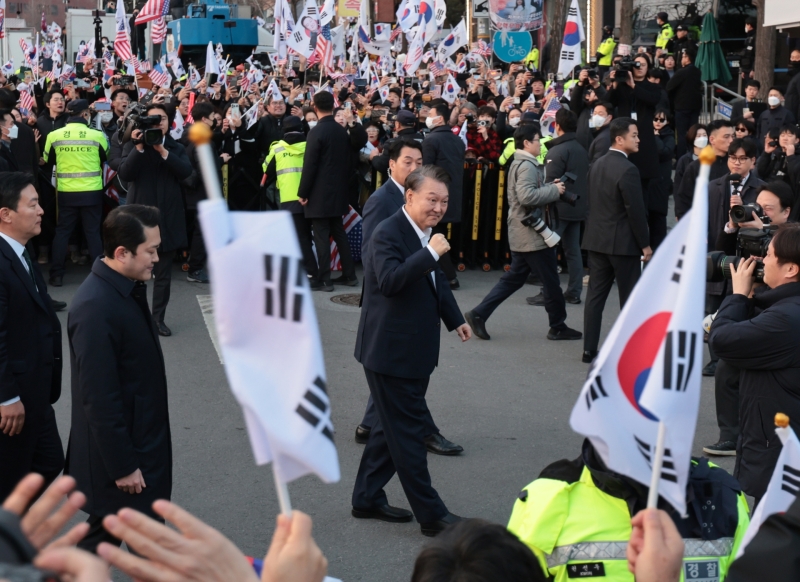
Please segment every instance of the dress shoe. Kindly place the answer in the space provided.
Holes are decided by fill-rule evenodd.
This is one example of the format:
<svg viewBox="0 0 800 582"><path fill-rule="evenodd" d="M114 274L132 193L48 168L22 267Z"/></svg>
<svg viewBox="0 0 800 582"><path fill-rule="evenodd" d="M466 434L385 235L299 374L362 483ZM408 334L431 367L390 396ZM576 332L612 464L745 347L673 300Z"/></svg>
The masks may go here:
<svg viewBox="0 0 800 582"><path fill-rule="evenodd" d="M445 456L452 456L460 454L464 450L463 447L452 442L447 439L440 434L436 433L426 437L425 440L426 449L432 453Z"/></svg>
<svg viewBox="0 0 800 582"><path fill-rule="evenodd" d="M411 511L391 506L388 504L368 509L360 509L353 507L350 513L355 517L361 519L375 519L387 522L396 523L403 523L412 521L413 515Z"/></svg>
<svg viewBox="0 0 800 582"><path fill-rule="evenodd" d="M451 290L456 290L460 289L460 283L458 279L459 278L453 278L455 279L449 281L449 285Z"/></svg>
<svg viewBox="0 0 800 582"><path fill-rule="evenodd" d="M717 365L717 361L710 361L702 370L702 375L708 377L714 377Z"/></svg>
<svg viewBox="0 0 800 582"><path fill-rule="evenodd" d="M465 320L471 328L475 336L484 340L490 340L490 336L485 328L485 323L483 319L471 310L464 313Z"/></svg>
<svg viewBox="0 0 800 582"><path fill-rule="evenodd" d="M434 537L443 531L449 526L464 519L451 513L449 513L442 518L433 522L421 523L420 526L422 534L429 537Z"/></svg>
<svg viewBox="0 0 800 582"><path fill-rule="evenodd" d="M57 287L61 287L63 284L63 277L61 276L50 276L49 279L49 284L52 286Z"/></svg>
<svg viewBox="0 0 800 582"><path fill-rule="evenodd" d="M319 291L330 292L334 291L334 287L331 282L315 281L310 281L310 286L313 291Z"/></svg>
<svg viewBox="0 0 800 582"><path fill-rule="evenodd" d="M531 297L526 298L526 302L530 305L535 306L545 306L545 300L541 291L538 295Z"/></svg>
<svg viewBox="0 0 800 582"><path fill-rule="evenodd" d="M343 275L339 276L339 277L332 279L331 283L335 285L341 285L353 287L358 285L358 278L355 276L351 278L347 278Z"/></svg>
<svg viewBox="0 0 800 582"><path fill-rule="evenodd" d="M712 445L704 446L702 451L707 454L717 456L736 456L736 443L732 441L720 441Z"/></svg>
<svg viewBox="0 0 800 582"><path fill-rule="evenodd" d="M582 339L582 333L578 331L565 326L566 327L560 329L550 328L550 329L547 335L547 340L575 340Z"/></svg>
<svg viewBox="0 0 800 582"><path fill-rule="evenodd" d="M157 331L160 336L168 337L172 335L172 333L170 329L163 323L165 322L156 322Z"/></svg>
<svg viewBox="0 0 800 582"><path fill-rule="evenodd" d="M599 352L596 350L587 350L583 352L582 359L582 363L592 363L597 356Z"/></svg>
<svg viewBox="0 0 800 582"><path fill-rule="evenodd" d="M365 444L368 442L371 430L371 428L361 424L356 427L355 433L355 439L356 443L361 444Z"/></svg>
<svg viewBox="0 0 800 582"><path fill-rule="evenodd" d="M574 304L580 304L582 300L578 297L568 294L564 293L564 298L567 303Z"/></svg>
<svg viewBox="0 0 800 582"><path fill-rule="evenodd" d="M62 301L55 300L51 298L51 305L55 312L56 311L60 311L66 308L67 307L67 303Z"/></svg>

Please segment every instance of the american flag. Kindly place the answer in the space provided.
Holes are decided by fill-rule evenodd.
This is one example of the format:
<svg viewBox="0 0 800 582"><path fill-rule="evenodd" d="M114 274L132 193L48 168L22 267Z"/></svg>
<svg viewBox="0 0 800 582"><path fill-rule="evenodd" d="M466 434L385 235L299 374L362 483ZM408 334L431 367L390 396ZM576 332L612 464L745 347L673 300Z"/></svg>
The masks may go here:
<svg viewBox="0 0 800 582"><path fill-rule="evenodd" d="M393 42L398 37L402 34L402 28L398 25L392 32L390 36L390 42Z"/></svg>
<svg viewBox="0 0 800 582"><path fill-rule="evenodd" d="M333 49L330 28L330 24L326 24L321 27L321 31L317 38L315 51L309 59L308 64L311 65L319 63L322 71L333 68Z"/></svg>
<svg viewBox="0 0 800 582"><path fill-rule="evenodd" d="M135 21L136 26L150 21L165 17L169 12L170 0L148 0L142 8Z"/></svg>
<svg viewBox="0 0 800 582"><path fill-rule="evenodd" d="M103 164L103 178L105 186L105 195L119 204L120 198L119 193L113 183L112 183L116 175L116 171L112 170L110 166L106 163Z"/></svg>
<svg viewBox="0 0 800 582"><path fill-rule="evenodd" d="M122 61L130 60L132 56L130 41L128 31L128 26L124 6L124 2L119 2L116 14L116 34L114 44L114 48L117 55Z"/></svg>
<svg viewBox="0 0 800 582"><path fill-rule="evenodd" d="M491 45L486 43L484 40L480 39L477 43L473 43L473 52L484 57L488 57L492 55L492 50Z"/></svg>
<svg viewBox="0 0 800 582"><path fill-rule="evenodd" d="M140 62L137 57L138 56L132 55L129 60L130 60L130 63L133 67L134 71L139 72L143 71L142 70L142 66Z"/></svg>
<svg viewBox="0 0 800 582"><path fill-rule="evenodd" d="M361 260L362 226L362 218L350 205L348 213L343 216L343 221L349 244L352 258L355 262ZM330 251L331 261L331 271L339 271L342 269L340 256L336 244L331 237L330 241L331 247Z"/></svg>
<svg viewBox="0 0 800 582"><path fill-rule="evenodd" d="M160 17L153 21L153 23L151 26L151 37L153 45L163 43L166 38L167 32L167 27L166 22L164 17Z"/></svg>
<svg viewBox="0 0 800 582"><path fill-rule="evenodd" d="M429 69L430 73L436 76L442 75L446 71L443 65L436 61L430 62Z"/></svg>
<svg viewBox="0 0 800 582"><path fill-rule="evenodd" d="M164 71L160 63L157 63L149 73L149 77L153 82L156 85L160 87L169 87L171 77L168 73Z"/></svg>
<svg viewBox="0 0 800 582"><path fill-rule="evenodd" d="M35 104L34 98L32 96L27 90L21 90L20 93L19 103L20 105L20 112L24 115L29 115L32 111Z"/></svg>
<svg viewBox="0 0 800 582"><path fill-rule="evenodd" d="M146 73L152 70L152 64L147 60L138 63L138 67L137 69L139 72Z"/></svg>

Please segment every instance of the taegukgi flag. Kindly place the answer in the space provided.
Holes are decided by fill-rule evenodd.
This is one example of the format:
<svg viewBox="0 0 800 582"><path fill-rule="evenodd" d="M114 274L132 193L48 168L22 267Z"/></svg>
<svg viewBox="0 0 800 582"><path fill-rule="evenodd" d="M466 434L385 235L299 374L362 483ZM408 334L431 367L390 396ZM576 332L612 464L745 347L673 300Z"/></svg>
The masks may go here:
<svg viewBox="0 0 800 582"><path fill-rule="evenodd" d="M782 443L782 449L766 492L754 511L749 525L738 551L737 558L743 554L746 547L757 533L762 523L773 514L786 512L800 494L800 442L790 426L786 426L776 428L775 431Z"/></svg>
<svg viewBox="0 0 800 582"><path fill-rule="evenodd" d="M699 407L701 379L703 334L702 325L706 275L707 189L710 164L714 156L705 151L706 157L696 184L691 214L680 221L671 231L647 266L603 345L571 414L570 423L573 430L588 437L607 466L612 470L650 486L659 422L665 423L666 435L663 463L657 490L682 516L686 514L686 492L691 460L691 451Z"/></svg>
<svg viewBox="0 0 800 582"><path fill-rule="evenodd" d="M567 76L573 71L576 65L580 65L582 61L581 54L581 44L585 39L585 35L577 0L572 0L565 25L559 61L558 73Z"/></svg>
<svg viewBox="0 0 800 582"><path fill-rule="evenodd" d="M299 245L290 213L282 211L267 213L229 212L225 200L205 200L199 206L203 235L208 252L215 321L229 384L243 411L250 440L257 464L273 462L278 476L285 483L314 472L325 482L338 482L340 473L331 420L331 409L317 319Z"/></svg>

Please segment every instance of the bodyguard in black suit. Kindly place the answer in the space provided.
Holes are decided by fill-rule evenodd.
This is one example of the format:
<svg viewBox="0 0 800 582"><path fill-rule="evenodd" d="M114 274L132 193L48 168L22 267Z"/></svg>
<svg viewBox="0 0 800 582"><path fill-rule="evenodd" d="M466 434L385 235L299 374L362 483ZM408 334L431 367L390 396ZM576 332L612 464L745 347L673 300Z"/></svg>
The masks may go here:
<svg viewBox="0 0 800 582"><path fill-rule="evenodd" d="M426 459L424 414L426 410L425 397L430 375L438 363L441 321L451 330L456 329L463 342L471 338L471 331L462 316L437 260L450 249L446 239L441 233L431 237L431 229L443 218L447 204L447 175L440 167L424 166L409 175L406 181L406 204L376 228L369 242L364 260L364 282L363 303L354 356L362 364L378 414L378 423L373 427L362 457L352 496L353 516L360 518L371 518L394 522L411 521L411 512L389 506L384 488L396 471L423 534L435 535L460 518L450 513L432 485Z"/></svg>
<svg viewBox="0 0 800 582"><path fill-rule="evenodd" d="M362 256L366 255L368 244L373 232L378 225L401 209L404 203L405 182L408 175L422 165L422 149L418 141L408 138L399 138L391 142L386 153L389 160L388 180L370 196L363 208L362 225ZM444 438L439 432L426 405L426 411L424 419L426 426L426 446L429 452L448 456L462 453L464 448ZM356 442L366 444L372 426L376 424L378 419L373 400L370 395L363 420L356 430Z"/></svg>
<svg viewBox="0 0 800 582"><path fill-rule="evenodd" d="M614 280L618 283L620 308L623 307L641 274L641 255L646 262L653 255L650 247L646 213L641 188L641 181L636 167L627 157L638 150L639 140L636 122L629 118L617 118L610 123L611 148L607 154L592 164L589 177L589 209L582 248L588 251L590 276L584 315L584 348L583 361L589 363L597 354L600 336L603 309ZM649 127L644 130L653 135Z"/></svg>
<svg viewBox="0 0 800 582"><path fill-rule="evenodd" d="M45 282L39 270L35 268L25 247L29 240L40 233L43 213L30 173L0 173L0 499L8 496L20 479L30 472L41 473L48 484L58 476L64 466L64 455L52 405L60 397L62 364L61 351L61 325L51 305Z"/></svg>
<svg viewBox="0 0 800 582"><path fill-rule="evenodd" d="M89 515L90 530L79 546L93 552L101 541L121 543L102 529L102 518L124 507L130 507L154 517L151 507L153 500L170 498L172 482L172 456L165 367L157 331L147 301L145 281L149 280L158 257L157 250L160 244L158 208L139 205L125 205L112 210L104 224L104 256L94 262L91 273L76 292L69 314L68 324L71 364L72 418L65 472L76 479L78 489L88 497L84 509Z"/></svg>

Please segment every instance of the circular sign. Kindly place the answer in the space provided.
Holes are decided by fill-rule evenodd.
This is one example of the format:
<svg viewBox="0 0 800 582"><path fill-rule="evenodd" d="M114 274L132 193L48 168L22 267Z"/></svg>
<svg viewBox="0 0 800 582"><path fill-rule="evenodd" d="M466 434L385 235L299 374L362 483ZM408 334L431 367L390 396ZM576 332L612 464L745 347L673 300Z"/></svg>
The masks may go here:
<svg viewBox="0 0 800 582"><path fill-rule="evenodd" d="M522 61L531 50L532 46L532 38L530 33L526 31L520 32L514 32L498 31L494 33L493 44L493 50L498 59L507 63L518 62Z"/></svg>

